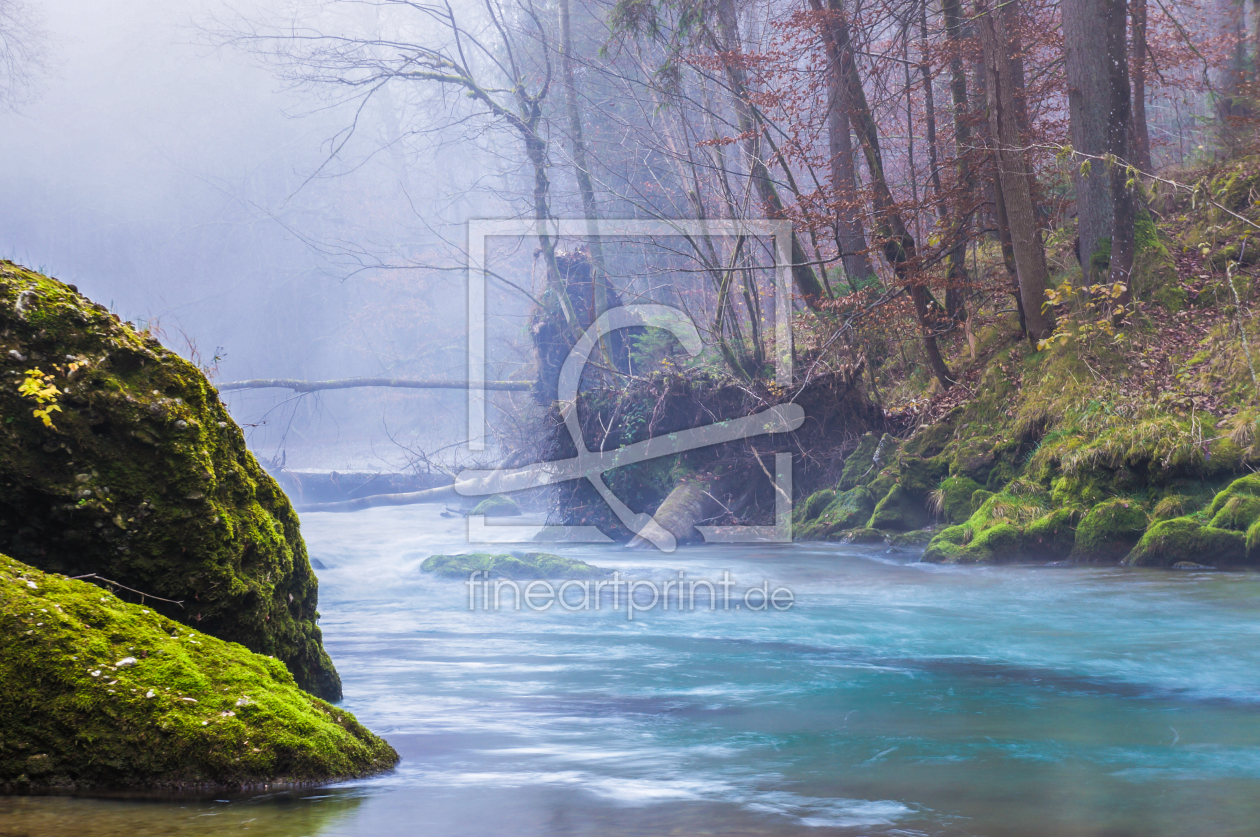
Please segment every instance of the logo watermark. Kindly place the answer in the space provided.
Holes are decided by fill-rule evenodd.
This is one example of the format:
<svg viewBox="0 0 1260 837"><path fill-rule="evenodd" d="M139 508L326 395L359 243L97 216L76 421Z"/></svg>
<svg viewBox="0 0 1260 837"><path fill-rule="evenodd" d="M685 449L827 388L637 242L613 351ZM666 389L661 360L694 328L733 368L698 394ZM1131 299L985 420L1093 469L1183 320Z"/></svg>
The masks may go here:
<svg viewBox="0 0 1260 837"><path fill-rule="evenodd" d="M480 496L524 490L580 478L587 479L629 531L665 552L673 552L677 539L649 514L637 514L622 502L603 480L603 474L612 469L725 442L797 430L804 422L804 410L797 404L777 405L742 418L714 422L610 450L590 451L586 445L577 418L577 394L583 371L599 341L618 329L646 326L660 328L672 334L692 357L702 350L699 328L685 312L670 306L653 303L621 306L604 312L581 336L562 365L557 390L564 422L578 453L572 459L535 463L519 468L488 471L467 469L458 475L454 489L464 496ZM775 237L775 382L785 387L792 383L790 260L788 255L791 227L787 221L636 221L562 220L547 222L547 232L554 236L691 236L767 235ZM471 221L469 225L469 449L483 451L485 432L485 324L486 238L490 236L522 236L538 233L538 221ZM776 454L774 526L697 526L707 542L791 542L791 454ZM487 526L484 519L469 518L469 542L510 542L514 540L562 539L572 542L610 542L608 537L592 526Z"/></svg>
<svg viewBox="0 0 1260 837"><path fill-rule="evenodd" d="M614 572L611 579L550 581L539 579L523 582L505 578L492 578L484 571L474 571L467 580L469 611L527 610L533 612L546 612L554 608L569 612L609 610L615 612L625 609L627 620L633 621L636 615L654 610L683 612L710 611L784 612L795 605L794 591L782 586L771 589L769 580L763 580L760 585L738 589L726 570L720 580L690 579L680 570L677 578L663 580L622 578L619 572Z"/></svg>

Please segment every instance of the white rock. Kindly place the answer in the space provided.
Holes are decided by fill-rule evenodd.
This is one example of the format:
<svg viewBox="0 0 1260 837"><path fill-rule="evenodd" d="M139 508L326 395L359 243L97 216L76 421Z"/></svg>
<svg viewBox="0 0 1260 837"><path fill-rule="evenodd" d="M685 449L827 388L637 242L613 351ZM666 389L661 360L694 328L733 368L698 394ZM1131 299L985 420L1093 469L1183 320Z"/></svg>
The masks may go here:
<svg viewBox="0 0 1260 837"><path fill-rule="evenodd" d="M156 693L151 689L146 692L145 697L148 698L152 698L156 696Z"/></svg>
<svg viewBox="0 0 1260 837"><path fill-rule="evenodd" d="M128 656L115 663L115 668L124 668L136 665L138 661L135 657Z"/></svg>

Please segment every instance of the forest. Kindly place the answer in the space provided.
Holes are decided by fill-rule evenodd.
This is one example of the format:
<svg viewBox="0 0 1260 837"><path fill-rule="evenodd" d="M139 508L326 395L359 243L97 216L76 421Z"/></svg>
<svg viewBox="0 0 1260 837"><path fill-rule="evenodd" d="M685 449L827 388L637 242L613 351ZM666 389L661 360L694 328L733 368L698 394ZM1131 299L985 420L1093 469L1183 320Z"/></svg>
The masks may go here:
<svg viewBox="0 0 1260 837"><path fill-rule="evenodd" d="M1260 540L1260 0L120 0L118 11L77 0L0 0L0 556L0 834L526 835L968 835L990 837L1253 835L1260 815L1260 651L1255 642Z"/></svg>

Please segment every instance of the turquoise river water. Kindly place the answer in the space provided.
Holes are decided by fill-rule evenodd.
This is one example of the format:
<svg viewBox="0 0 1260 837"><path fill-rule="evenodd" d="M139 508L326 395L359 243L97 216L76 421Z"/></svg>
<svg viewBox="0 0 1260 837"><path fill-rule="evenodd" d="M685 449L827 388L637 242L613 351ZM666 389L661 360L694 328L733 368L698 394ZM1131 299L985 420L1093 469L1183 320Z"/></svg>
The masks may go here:
<svg viewBox="0 0 1260 837"><path fill-rule="evenodd" d="M719 580L728 571L738 590L764 582L793 592L791 609L708 606L703 586L694 611L656 608L630 619L605 596L598 610L515 611L507 594L501 610L470 609L467 584L421 574L418 564L433 552L468 551L463 522L423 506L304 516L304 532L319 569L324 637L345 682L345 706L396 747L404 759L393 774L319 789L190 799L0 798L0 835L305 835L325 837L532 835L1073 835L1166 837L1260 835L1260 574L1018 566L955 568L918 564L918 551L825 544L703 546L666 554L609 546L559 546L551 549L641 580Z"/></svg>

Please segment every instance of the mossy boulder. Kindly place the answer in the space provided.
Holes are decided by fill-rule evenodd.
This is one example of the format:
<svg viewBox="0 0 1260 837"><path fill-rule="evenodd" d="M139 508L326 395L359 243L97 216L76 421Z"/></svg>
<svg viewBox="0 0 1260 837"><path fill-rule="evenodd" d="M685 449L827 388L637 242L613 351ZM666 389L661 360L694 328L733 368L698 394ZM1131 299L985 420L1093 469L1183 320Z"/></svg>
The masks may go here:
<svg viewBox="0 0 1260 837"><path fill-rule="evenodd" d="M803 540L829 538L848 529L864 526L871 516L875 507L875 499L869 489L863 485L838 494L832 493L832 500L815 519L803 525L796 534L797 538Z"/></svg>
<svg viewBox="0 0 1260 837"><path fill-rule="evenodd" d="M1206 513L1212 527L1246 532L1255 521L1260 520L1260 475L1253 474L1235 480L1215 496Z"/></svg>
<svg viewBox="0 0 1260 837"><path fill-rule="evenodd" d="M952 476L942 481L939 489L941 493L941 512L948 522L954 524L963 522L971 516L980 505L972 499L978 497L980 492L987 496L979 497L981 504L991 493L983 489L975 480L965 476Z"/></svg>
<svg viewBox="0 0 1260 837"><path fill-rule="evenodd" d="M23 792L44 790L226 788L278 783L315 783L367 775L391 769L399 759L393 748L360 725L351 714L302 691L283 664L160 615L149 605L129 604L97 586L45 572L0 555L0 777L0 791Z"/></svg>
<svg viewBox="0 0 1260 837"><path fill-rule="evenodd" d="M484 578L502 578L516 580L549 579L578 579L602 577L608 575L611 571L593 566L581 561L547 553L534 552L530 553L506 554L473 553L454 555L432 555L422 563L421 570L439 577L466 580L477 570L485 573Z"/></svg>
<svg viewBox="0 0 1260 837"><path fill-rule="evenodd" d="M1072 554L1073 560L1098 562L1118 562L1128 554L1143 536L1148 524L1148 518L1140 504L1133 500L1117 498L1096 505L1083 517L1076 530L1075 544Z"/></svg>
<svg viewBox="0 0 1260 837"><path fill-rule="evenodd" d="M46 571L75 575L95 573L152 596L184 602L183 607L150 599L154 609L199 631L281 659L302 688L332 701L341 697L340 679L323 647L317 620L317 580L310 568L297 516L281 490L247 450L244 436L201 371L63 283L0 260L0 499L0 550ZM19 389L31 381L56 390L43 406ZM55 405L47 423L32 413Z"/></svg>
<svg viewBox="0 0 1260 837"><path fill-rule="evenodd" d="M978 531L974 525L963 524L947 528L933 538L923 556L923 561L931 563L968 564L990 564L1016 560L1022 557L1020 529L1011 523L1001 522Z"/></svg>
<svg viewBox="0 0 1260 837"><path fill-rule="evenodd" d="M794 523L798 526L816 520L836 497L836 491L831 489L824 489L812 494L802 503L796 506L793 513Z"/></svg>
<svg viewBox="0 0 1260 837"><path fill-rule="evenodd" d="M1042 560L1058 560L1066 558L1073 552L1076 540L1076 525L1081 516L1077 511L1066 509L1057 509L1031 523L1023 531L1023 548L1028 557Z"/></svg>
<svg viewBox="0 0 1260 837"><path fill-rule="evenodd" d="M518 516L522 513L517 503L509 497L501 494L495 494L478 503L469 514L472 515L483 515L487 517L497 517Z"/></svg>
<svg viewBox="0 0 1260 837"><path fill-rule="evenodd" d="M905 487L899 484L893 486L889 491L876 505L867 524L868 528L903 532L921 529L929 525L930 517L921 499L917 498Z"/></svg>
<svg viewBox="0 0 1260 837"><path fill-rule="evenodd" d="M857 448L845 459L840 479L837 486L838 490L845 491L869 482L889 460L897 445L895 438L888 436L882 437L873 433L867 433L860 438ZM878 462L876 458L877 453L882 461Z"/></svg>
<svg viewBox="0 0 1260 837"><path fill-rule="evenodd" d="M891 546L909 547L920 546L924 546L929 543L934 535L934 531L929 529L925 529L916 531L896 533L888 536L887 541Z"/></svg>
<svg viewBox="0 0 1260 837"><path fill-rule="evenodd" d="M1126 565L1165 567L1182 562L1210 562L1213 566L1247 564L1246 537L1240 532L1207 526L1192 518L1182 517L1157 523L1147 532L1124 560Z"/></svg>
<svg viewBox="0 0 1260 837"><path fill-rule="evenodd" d="M887 538L886 533L876 529L868 528L856 528L845 533L842 539L844 542L854 544L881 544L885 542Z"/></svg>

